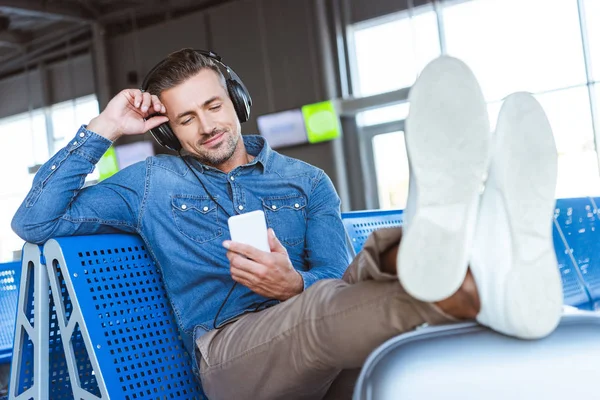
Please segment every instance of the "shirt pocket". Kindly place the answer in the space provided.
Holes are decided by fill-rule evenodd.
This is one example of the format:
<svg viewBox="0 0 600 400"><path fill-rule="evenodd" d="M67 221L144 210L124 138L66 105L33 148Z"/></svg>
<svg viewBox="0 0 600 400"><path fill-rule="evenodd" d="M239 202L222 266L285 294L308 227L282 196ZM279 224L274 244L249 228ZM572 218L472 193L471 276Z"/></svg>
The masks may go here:
<svg viewBox="0 0 600 400"><path fill-rule="evenodd" d="M174 222L180 233L196 242L201 243L207 242L215 239L223 235L223 230L218 221L218 211L217 204L208 196L176 195L172 197L172 213Z"/></svg>
<svg viewBox="0 0 600 400"><path fill-rule="evenodd" d="M266 219L268 226L274 230L277 237L283 244L290 246L296 246L304 242L306 227L306 199L303 195L292 194L294 195L265 197L261 198Z"/></svg>

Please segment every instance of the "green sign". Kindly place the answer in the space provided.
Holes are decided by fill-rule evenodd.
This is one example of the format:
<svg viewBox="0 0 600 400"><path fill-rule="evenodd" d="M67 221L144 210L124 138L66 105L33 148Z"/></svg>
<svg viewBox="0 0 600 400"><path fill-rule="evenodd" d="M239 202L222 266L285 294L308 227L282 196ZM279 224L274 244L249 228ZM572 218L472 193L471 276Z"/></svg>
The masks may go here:
<svg viewBox="0 0 600 400"><path fill-rule="evenodd" d="M97 164L97 166L99 173L99 182L111 176L116 173L119 169L117 160L115 150L112 145L101 158Z"/></svg>
<svg viewBox="0 0 600 400"><path fill-rule="evenodd" d="M338 116L332 101L326 101L307 105L302 107L302 112L309 142L311 143L315 143L327 141L334 139L340 136L341 130Z"/></svg>

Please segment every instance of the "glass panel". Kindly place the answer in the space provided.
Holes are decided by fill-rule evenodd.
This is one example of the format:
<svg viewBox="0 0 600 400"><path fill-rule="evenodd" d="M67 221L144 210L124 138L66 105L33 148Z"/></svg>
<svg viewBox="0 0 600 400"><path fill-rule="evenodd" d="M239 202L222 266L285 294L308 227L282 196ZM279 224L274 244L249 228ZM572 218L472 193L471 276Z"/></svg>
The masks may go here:
<svg viewBox="0 0 600 400"><path fill-rule="evenodd" d="M381 209L404 209L406 205L408 190L409 177L408 162L404 138L404 132L398 131L374 136L372 140L378 189L379 201L379 205Z"/></svg>
<svg viewBox="0 0 600 400"><path fill-rule="evenodd" d="M575 88L538 95L536 97L543 107L551 124L556 142L559 157L558 174L558 180L556 194L558 198L565 197L595 196L600 194L600 178L597 155L595 149L588 89L584 86Z"/></svg>
<svg viewBox="0 0 600 400"><path fill-rule="evenodd" d="M0 189L0 262L12 261L14 252L18 252L23 247L23 241L13 233L10 224L12 218L31 187L34 175L29 173L29 168L47 161L50 157L44 110L36 110L0 120L0 171L11 171L2 175ZM55 152L63 147L67 140L72 138L81 124L86 124L98 114L98 105L95 95L55 105L47 109L50 113L50 120L53 125ZM97 179L98 173L95 171L87 177L88 182ZM21 150L15 153L16 148Z"/></svg>
<svg viewBox="0 0 600 400"><path fill-rule="evenodd" d="M66 145L68 141L73 137L81 125L89 123L91 119L95 117L99 114L98 108L98 104L95 94L77 99L74 101L70 100L66 102L56 104L51 107L51 116L53 128L53 133L55 141L54 146L55 152L59 150Z"/></svg>
<svg viewBox="0 0 600 400"><path fill-rule="evenodd" d="M529 91L533 93L584 84L586 80L577 4L575 1L519 0L478 0L444 5L444 24L448 54L460 58L472 69L480 82L485 96L488 101L498 100L515 91Z"/></svg>
<svg viewBox="0 0 600 400"><path fill-rule="evenodd" d="M412 19L406 13L394 20L386 23L375 20L353 26L354 53L354 64L355 72L352 76L355 96L366 96L390 91L411 86L414 82L418 73L423 69L426 64L440 54L437 20L435 12L416 9L416 14ZM349 36L352 37L352 31Z"/></svg>
<svg viewBox="0 0 600 400"><path fill-rule="evenodd" d="M600 1L596 0L584 0L585 20L586 18L587 32L590 49L590 58L592 69L592 78L596 81L600 81Z"/></svg>
<svg viewBox="0 0 600 400"><path fill-rule="evenodd" d="M40 162L45 161L48 157L44 114L40 110L7 118L0 122L0 171L11 171L2 175L2 184L0 188L0 196L25 192L29 190L33 178L29 173L29 168ZM14 149L21 149L19 152Z"/></svg>
<svg viewBox="0 0 600 400"><path fill-rule="evenodd" d="M54 143L54 154L66 145L68 141L72 139L81 125L87 124L95 117L99 114L98 108L98 102L95 95L92 95L56 104L51 107L51 118L53 127ZM97 181L99 178L99 173L96 167L93 172L86 177L86 182Z"/></svg>
<svg viewBox="0 0 600 400"><path fill-rule="evenodd" d="M11 228L10 223L18 207L25 197L32 184L33 175L29 173L29 168L43 161L48 158L45 121L43 112L39 110L29 113L21 114L0 120L0 170L10 172L2 174L0 189L0 262L13 261L13 252L21 250L24 242L14 234Z"/></svg>

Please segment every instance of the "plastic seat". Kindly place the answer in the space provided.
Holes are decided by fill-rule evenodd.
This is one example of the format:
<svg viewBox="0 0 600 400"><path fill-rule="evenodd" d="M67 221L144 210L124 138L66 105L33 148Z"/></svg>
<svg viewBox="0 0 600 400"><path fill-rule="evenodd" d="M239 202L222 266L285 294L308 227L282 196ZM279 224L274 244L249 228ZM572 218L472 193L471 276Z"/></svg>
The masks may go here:
<svg viewBox="0 0 600 400"><path fill-rule="evenodd" d="M191 360L185 349L157 267L148 254L139 236L120 234L80 236L51 239L44 245L42 258L46 264L28 268L26 291L18 311L24 310L17 319L17 329L24 332L18 344L21 357L13 365L11 376L11 387L17 387L8 397L16 399L124 399L204 399L198 380L192 372ZM45 309L45 315L33 311L40 308ZM35 295L43 291L46 286L46 296ZM51 297L47 297L48 283L51 289Z"/></svg>
<svg viewBox="0 0 600 400"><path fill-rule="evenodd" d="M583 314L565 315L556 331L544 339L529 341L505 336L473 323L424 328L391 339L372 352L365 363L355 387L354 400L456 399L467 400L506 400L588 398L598 391L596 383L600 353L600 317L596 314L579 312Z"/></svg>

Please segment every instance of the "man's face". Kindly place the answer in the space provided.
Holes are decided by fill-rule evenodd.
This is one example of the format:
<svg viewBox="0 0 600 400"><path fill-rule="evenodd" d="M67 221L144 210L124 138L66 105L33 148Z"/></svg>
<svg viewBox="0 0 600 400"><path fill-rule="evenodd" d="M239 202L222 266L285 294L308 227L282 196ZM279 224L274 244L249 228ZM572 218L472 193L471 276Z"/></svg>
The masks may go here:
<svg viewBox="0 0 600 400"><path fill-rule="evenodd" d="M241 136L240 124L234 109L233 104L217 73L211 69L205 68L195 75L176 86L162 92L161 101L165 105L170 126L181 143L184 149L206 164L217 167L225 163L233 156Z"/></svg>

